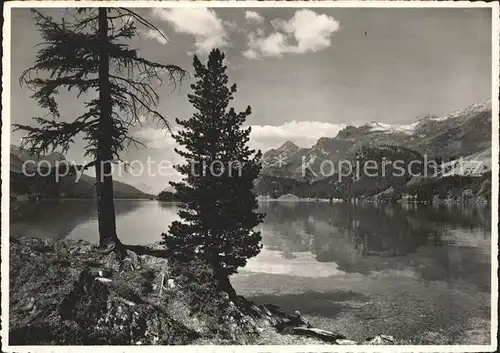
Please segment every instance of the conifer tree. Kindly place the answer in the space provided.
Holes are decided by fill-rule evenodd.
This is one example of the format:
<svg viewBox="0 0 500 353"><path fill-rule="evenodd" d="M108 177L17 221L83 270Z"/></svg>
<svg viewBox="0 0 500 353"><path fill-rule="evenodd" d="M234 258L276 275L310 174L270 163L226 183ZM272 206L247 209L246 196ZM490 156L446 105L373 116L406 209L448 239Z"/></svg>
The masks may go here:
<svg viewBox="0 0 500 353"><path fill-rule="evenodd" d="M36 126L14 124L14 129L27 132L23 140L23 147L27 147L33 153L40 155L59 148L64 153L68 150L76 137L81 136L86 143L85 154L93 160L82 168L95 167L99 236L100 246L112 248L116 245L121 245L117 237L113 196L112 163L120 160L120 153L129 146L140 144L128 130L140 124L144 118L156 119L168 127L167 119L155 109L160 99L151 83L156 80L161 84L165 78L173 84L184 78L186 72L177 66L152 62L138 55L138 51L129 47L126 41L140 35L137 24L164 35L152 24L133 10L122 8L81 8L66 11L60 22L34 9L36 24L43 40L38 51L33 67L26 69L19 81L33 91L33 97L42 108L49 109L46 117L35 117ZM75 90L87 109L84 113L66 121L61 121L59 107L56 97L61 89Z"/></svg>
<svg viewBox="0 0 500 353"><path fill-rule="evenodd" d="M213 270L221 289L235 295L229 282L229 276L237 272L238 267L245 266L247 259L260 253L260 232L253 230L262 220L264 215L255 211L258 206L257 201L252 189L261 168L261 151L256 152L248 147L250 128L242 127L251 112L249 105L244 111L237 113L229 104L237 90L235 84L229 86L224 61L225 55L219 50L214 48L209 55L207 64L203 65L196 55L193 61L196 83L192 84L193 93L187 96L196 111L190 119L176 122L183 128L172 136L182 148L175 150L179 155L186 159L186 163L175 167L184 176L182 182L172 184L181 203L179 213L181 220L173 222L169 229L169 234L161 234L167 248L179 261L188 261L194 258L203 259Z"/></svg>

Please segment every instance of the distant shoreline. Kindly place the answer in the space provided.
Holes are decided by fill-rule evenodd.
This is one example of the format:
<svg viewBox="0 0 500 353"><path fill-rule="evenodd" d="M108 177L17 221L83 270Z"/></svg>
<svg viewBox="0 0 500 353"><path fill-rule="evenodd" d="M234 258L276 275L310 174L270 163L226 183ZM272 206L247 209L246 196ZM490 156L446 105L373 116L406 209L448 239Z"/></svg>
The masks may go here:
<svg viewBox="0 0 500 353"><path fill-rule="evenodd" d="M44 198L37 200L35 200L27 198L18 198L10 201L13 202L28 202L33 201L31 202L46 201L95 201L98 199L94 198ZM115 201L122 201L120 200L127 201L154 201L157 199L143 198L114 198Z"/></svg>
<svg viewBox="0 0 500 353"><path fill-rule="evenodd" d="M369 200L364 200L348 201L340 199L332 199L331 201L328 199L310 199L306 198L290 199L280 199L262 198L258 198L258 202L268 202L291 203L342 203L365 204L390 204L394 203L401 204L429 205L461 205L459 204L468 205L486 205L490 204L486 202L482 202L475 200L468 201L445 199L441 199L437 202L420 201L414 200L400 199L394 202L385 201Z"/></svg>
<svg viewBox="0 0 500 353"><path fill-rule="evenodd" d="M327 203L331 201L328 199L303 198L296 198L298 199L292 198L288 199L286 198L282 199L278 198L271 198L259 197L257 198L258 202L283 202L287 203L292 202L301 202L316 203L314 202L321 203ZM332 199L331 203L332 202L343 202L343 200L337 199Z"/></svg>
<svg viewBox="0 0 500 353"><path fill-rule="evenodd" d="M471 201L449 200L444 199L437 202L430 202L401 199L394 202L367 200L347 201L340 199L331 199L333 200L326 199L300 198L294 199L282 199L259 197L256 199L260 203L336 203L347 203L362 204L366 203L373 204L387 204L391 203L408 204L421 204L444 205L457 205L461 204L468 205L488 205L488 202ZM33 200L23 198L9 201L12 203L20 202L19 203L49 201L97 201L93 198L45 198L38 200ZM114 201L154 201L164 203L178 203L181 201L173 201L144 198L115 198Z"/></svg>

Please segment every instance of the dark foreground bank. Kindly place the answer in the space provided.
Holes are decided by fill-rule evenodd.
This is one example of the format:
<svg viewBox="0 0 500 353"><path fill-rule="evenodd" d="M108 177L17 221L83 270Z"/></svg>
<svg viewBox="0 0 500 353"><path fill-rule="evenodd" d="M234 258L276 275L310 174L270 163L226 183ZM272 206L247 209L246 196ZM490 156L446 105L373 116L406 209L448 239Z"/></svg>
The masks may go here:
<svg viewBox="0 0 500 353"><path fill-rule="evenodd" d="M194 269L192 264L181 268L162 257L162 250L154 247L137 247L127 251L126 257L120 260L115 253L101 254L95 246L82 241L60 241L32 238L10 239L10 291L9 344L14 345L95 345L110 344L121 345L158 344L163 345L214 344L357 344L341 334L321 330L313 327L298 313L285 313L275 306L267 305L256 305L241 297L231 300L226 292L218 292L211 283L209 272L203 269ZM363 344L395 344L395 340L389 336L380 335L366 340Z"/></svg>

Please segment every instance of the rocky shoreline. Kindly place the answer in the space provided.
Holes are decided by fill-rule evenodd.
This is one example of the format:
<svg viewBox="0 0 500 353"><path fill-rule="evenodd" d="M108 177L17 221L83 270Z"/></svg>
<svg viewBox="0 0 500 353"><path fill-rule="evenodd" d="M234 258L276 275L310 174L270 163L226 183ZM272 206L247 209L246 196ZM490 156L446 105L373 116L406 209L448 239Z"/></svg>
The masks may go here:
<svg viewBox="0 0 500 353"><path fill-rule="evenodd" d="M299 312L287 313L272 305L256 305L242 297L231 300L226 292L211 291L200 277L200 291L192 276L187 283L168 259L163 256L162 248L157 244L149 246L131 246L121 261L114 252L104 255L94 246L84 241L76 241L29 238L10 239L9 305L9 344L14 345L132 345L247 344L398 344L392 336L378 335L361 342L350 341L343 335L312 327Z"/></svg>

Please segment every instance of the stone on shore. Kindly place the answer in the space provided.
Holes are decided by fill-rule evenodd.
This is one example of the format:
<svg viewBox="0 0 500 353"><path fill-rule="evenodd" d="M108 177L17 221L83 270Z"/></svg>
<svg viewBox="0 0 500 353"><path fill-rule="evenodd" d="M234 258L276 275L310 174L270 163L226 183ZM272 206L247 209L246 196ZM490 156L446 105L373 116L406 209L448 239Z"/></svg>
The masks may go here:
<svg viewBox="0 0 500 353"><path fill-rule="evenodd" d="M395 341L394 337L387 335L379 334L374 337L368 338L361 344L368 345L391 345L395 344L396 341Z"/></svg>
<svg viewBox="0 0 500 353"><path fill-rule="evenodd" d="M293 332L298 335L303 335L321 339L322 340L326 342L335 342L340 339L344 339L347 338L343 335L324 330L323 329L304 327L294 327Z"/></svg>
<svg viewBox="0 0 500 353"><path fill-rule="evenodd" d="M217 292L211 280L197 281L196 277L186 280L164 256L164 250L152 248L153 254L148 254L148 247L138 246L132 251L127 250L125 259L121 259L114 252L103 254L94 246L85 242L29 238L11 238L10 242L9 271L9 343L13 345L144 345L207 344L255 344L261 335L267 335L272 340L282 337L315 342L326 342L330 344L357 344L342 335L313 327L299 311L290 314L271 304L257 305L242 297L230 298L226 292ZM361 344L396 344L392 336L378 335Z"/></svg>

